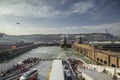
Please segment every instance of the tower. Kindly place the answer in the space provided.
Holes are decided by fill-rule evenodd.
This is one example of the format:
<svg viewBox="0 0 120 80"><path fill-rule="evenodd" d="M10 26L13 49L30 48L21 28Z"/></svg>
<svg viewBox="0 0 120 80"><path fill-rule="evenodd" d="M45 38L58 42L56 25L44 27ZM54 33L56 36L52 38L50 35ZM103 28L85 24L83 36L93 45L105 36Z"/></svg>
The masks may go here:
<svg viewBox="0 0 120 80"><path fill-rule="evenodd" d="M67 41L67 35L63 36L60 37L62 38L61 41L60 45L63 49L63 47L67 47L68 46Z"/></svg>
<svg viewBox="0 0 120 80"><path fill-rule="evenodd" d="M83 43L82 39L83 40L81 36L77 35L79 36L76 36L76 42L82 44Z"/></svg>

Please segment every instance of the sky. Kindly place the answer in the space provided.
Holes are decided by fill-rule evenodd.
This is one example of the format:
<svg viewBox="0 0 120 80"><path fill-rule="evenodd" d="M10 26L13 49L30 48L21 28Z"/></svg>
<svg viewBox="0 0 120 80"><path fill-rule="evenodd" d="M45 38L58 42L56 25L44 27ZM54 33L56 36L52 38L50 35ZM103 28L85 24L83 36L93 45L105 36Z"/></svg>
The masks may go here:
<svg viewBox="0 0 120 80"><path fill-rule="evenodd" d="M107 29L109 32L110 33L114 35L120 35L120 0L0 0L0 33L4 33L12 35L19 35L38 34L62 34L60 33L66 34L66 33L70 34L89 33L106 33L105 29ZM21 24L16 24L19 23Z"/></svg>

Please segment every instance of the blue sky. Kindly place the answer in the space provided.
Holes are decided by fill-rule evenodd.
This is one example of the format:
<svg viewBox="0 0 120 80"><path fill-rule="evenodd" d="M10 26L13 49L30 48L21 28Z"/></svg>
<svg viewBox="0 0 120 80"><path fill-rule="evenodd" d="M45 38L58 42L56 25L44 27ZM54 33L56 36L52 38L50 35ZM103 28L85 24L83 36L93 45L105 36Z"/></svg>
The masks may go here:
<svg viewBox="0 0 120 80"><path fill-rule="evenodd" d="M74 33L72 34L79 33L84 33L105 32L105 28L106 28L110 31L109 32L115 35L120 35L120 1L118 0L0 0L0 32L13 35L32 34L47 34L66 33ZM18 22L21 24L16 24Z"/></svg>

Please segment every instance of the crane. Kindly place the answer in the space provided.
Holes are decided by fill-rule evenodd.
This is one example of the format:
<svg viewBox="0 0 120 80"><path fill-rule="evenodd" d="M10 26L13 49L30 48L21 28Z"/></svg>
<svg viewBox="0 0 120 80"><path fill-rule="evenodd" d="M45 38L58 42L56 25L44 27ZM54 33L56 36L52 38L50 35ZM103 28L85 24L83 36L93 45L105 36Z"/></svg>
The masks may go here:
<svg viewBox="0 0 120 80"><path fill-rule="evenodd" d="M3 33L0 33L0 38L1 38L5 35Z"/></svg>
<svg viewBox="0 0 120 80"><path fill-rule="evenodd" d="M115 38L112 34L111 35L106 27L105 29L106 33L110 35L109 37L111 42L113 43L113 42Z"/></svg>
<svg viewBox="0 0 120 80"><path fill-rule="evenodd" d="M105 29L106 33L109 34L110 34L107 29L106 27Z"/></svg>

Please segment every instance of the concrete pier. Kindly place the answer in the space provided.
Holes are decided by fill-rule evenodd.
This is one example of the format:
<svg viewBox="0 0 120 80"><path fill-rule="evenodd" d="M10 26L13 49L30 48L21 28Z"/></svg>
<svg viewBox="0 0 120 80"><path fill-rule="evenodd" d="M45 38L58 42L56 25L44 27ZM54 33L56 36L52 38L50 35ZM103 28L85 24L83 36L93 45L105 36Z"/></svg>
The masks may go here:
<svg viewBox="0 0 120 80"><path fill-rule="evenodd" d="M36 44L32 44L25 46L24 44L24 46L13 49L9 49L1 51L0 52L0 60L1 62L16 56L24 53L38 47L43 46L58 46L60 44L52 43L40 43Z"/></svg>

